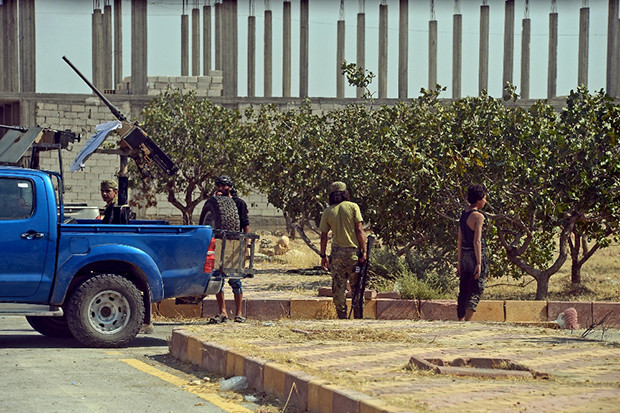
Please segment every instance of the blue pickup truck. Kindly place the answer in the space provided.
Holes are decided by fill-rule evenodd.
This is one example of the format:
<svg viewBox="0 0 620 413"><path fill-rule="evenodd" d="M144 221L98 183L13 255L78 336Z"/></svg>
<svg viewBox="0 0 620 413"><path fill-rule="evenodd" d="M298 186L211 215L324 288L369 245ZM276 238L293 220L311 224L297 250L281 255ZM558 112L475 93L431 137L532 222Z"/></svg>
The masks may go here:
<svg viewBox="0 0 620 413"><path fill-rule="evenodd" d="M169 225L164 221L132 221L123 225L105 225L96 220L80 220L65 218L62 200L62 179L58 173L15 167L0 167L0 315L24 315L32 327L43 335L55 337L73 336L84 345L100 347L118 347L126 345L135 338L143 324L150 322L152 304L167 298L182 297L201 297L217 292L226 277L251 277L255 235L214 230L206 225L189 226ZM251 253L249 260L245 253L239 255L239 263L223 265L227 239L237 238L239 246L249 244Z"/></svg>

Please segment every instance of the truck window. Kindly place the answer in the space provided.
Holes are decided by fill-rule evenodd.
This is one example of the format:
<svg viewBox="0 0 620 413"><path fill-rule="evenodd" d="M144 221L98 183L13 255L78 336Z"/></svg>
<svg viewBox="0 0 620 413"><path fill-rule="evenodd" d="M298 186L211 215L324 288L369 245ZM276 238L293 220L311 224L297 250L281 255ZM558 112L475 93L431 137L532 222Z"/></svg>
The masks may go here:
<svg viewBox="0 0 620 413"><path fill-rule="evenodd" d="M27 179L5 178L0 178L0 220L15 220L28 218L33 214L34 202L33 183Z"/></svg>

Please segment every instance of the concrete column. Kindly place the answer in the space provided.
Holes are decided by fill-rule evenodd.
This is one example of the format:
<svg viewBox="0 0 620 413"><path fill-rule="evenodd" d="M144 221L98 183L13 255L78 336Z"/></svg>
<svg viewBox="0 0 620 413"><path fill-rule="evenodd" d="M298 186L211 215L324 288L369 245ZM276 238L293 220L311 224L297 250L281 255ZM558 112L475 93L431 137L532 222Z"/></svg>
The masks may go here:
<svg viewBox="0 0 620 413"><path fill-rule="evenodd" d="M525 17L522 21L522 36L521 59L521 66L520 95L522 99L530 99L530 48L531 26L531 20Z"/></svg>
<svg viewBox="0 0 620 413"><path fill-rule="evenodd" d="M264 23L264 92L263 90L264 97L272 97L272 87L273 65L272 20L272 10L265 10L264 15L265 22Z"/></svg>
<svg viewBox="0 0 620 413"><path fill-rule="evenodd" d="M283 1L283 58L282 62L283 66L282 71L282 97L290 97L291 93L291 2L287 0Z"/></svg>
<svg viewBox="0 0 620 413"><path fill-rule="evenodd" d="M300 0L300 76L299 85L300 89L299 96L303 98L308 97L309 77L309 0Z"/></svg>
<svg viewBox="0 0 620 413"><path fill-rule="evenodd" d="M35 15L35 4L34 0L20 0L19 5L19 31L20 79L21 92L36 92L36 46Z"/></svg>
<svg viewBox="0 0 620 413"><path fill-rule="evenodd" d="M482 5L480 8L480 28L479 51L479 77L478 81L479 87L479 94L481 94L483 90L488 91L488 78L489 56L489 19L490 11L488 5Z"/></svg>
<svg viewBox="0 0 620 413"><path fill-rule="evenodd" d="M399 55L398 78L398 95L399 99L406 99L408 95L408 15L408 0L399 0Z"/></svg>
<svg viewBox="0 0 620 413"><path fill-rule="evenodd" d="M437 83L437 39L437 31L438 25L437 20L429 20L429 33L428 56L428 90L435 90Z"/></svg>
<svg viewBox="0 0 620 413"><path fill-rule="evenodd" d="M357 13L357 31L356 48L356 52L357 66L360 68L365 70L365 13ZM362 98L365 92L364 88L359 87L355 89L357 98Z"/></svg>
<svg viewBox="0 0 620 413"><path fill-rule="evenodd" d="M462 16L459 12L453 15L453 45L452 68L452 99L461 99L461 83L462 61Z"/></svg>
<svg viewBox="0 0 620 413"><path fill-rule="evenodd" d="M547 98L550 99L556 97L557 77L557 55L558 33L558 13L549 13L549 41L548 64Z"/></svg>
<svg viewBox="0 0 620 413"><path fill-rule="evenodd" d="M215 70L222 70L222 15L221 8L222 10L222 5L219 1L214 4L214 12L215 16L214 20L215 26L214 34L215 56Z"/></svg>
<svg viewBox="0 0 620 413"><path fill-rule="evenodd" d="M123 65L122 58L123 54L122 31L122 0L114 0L114 53L113 51L114 59L114 88L115 90L118 84L122 83L123 77Z"/></svg>
<svg viewBox="0 0 620 413"><path fill-rule="evenodd" d="M211 21L211 6L206 4L203 8L203 71L203 75L208 76L211 69L212 61L212 57L211 53L212 49L212 39L211 32L212 28Z"/></svg>
<svg viewBox="0 0 620 413"><path fill-rule="evenodd" d="M181 76L189 76L189 16L186 14L181 14L181 43L180 47L181 55Z"/></svg>
<svg viewBox="0 0 620 413"><path fill-rule="evenodd" d="M132 9L131 18L132 23L131 32L132 55L131 82L131 94L147 94L147 0L131 0Z"/></svg>
<svg viewBox="0 0 620 413"><path fill-rule="evenodd" d="M617 78L620 77L620 53L617 48L620 48L620 24L618 20L619 12L619 0L608 0L608 28L607 53L606 91L611 97L616 97L620 96L620 82Z"/></svg>
<svg viewBox="0 0 620 413"><path fill-rule="evenodd" d="M247 93L248 97L255 97L255 83L256 61L256 18L253 14L248 17L248 40L247 63Z"/></svg>
<svg viewBox="0 0 620 413"><path fill-rule="evenodd" d="M100 90L104 88L104 73L105 69L104 64L104 51L103 28L103 17L101 9L94 9L92 16L92 82L95 87Z"/></svg>
<svg viewBox="0 0 620 413"><path fill-rule="evenodd" d="M103 76L103 89L114 89L113 72L113 39L112 16L112 8L110 4L106 4L104 7L103 20L103 55L104 69L102 74Z"/></svg>
<svg viewBox="0 0 620 413"><path fill-rule="evenodd" d="M225 0L222 4L222 10L221 14L222 18L222 60L223 82L223 92L224 96L237 96L237 61L236 57L237 53L237 41L236 0Z"/></svg>
<svg viewBox="0 0 620 413"><path fill-rule="evenodd" d="M336 68L336 98L344 98L345 92L345 77L343 73L342 75L341 67L345 59L345 20L337 20L337 45Z"/></svg>
<svg viewBox="0 0 620 413"><path fill-rule="evenodd" d="M379 29L378 62L378 99L387 98L387 75L388 63L387 59L388 55L388 5L382 3L379 7Z"/></svg>
<svg viewBox="0 0 620 413"><path fill-rule="evenodd" d="M192 53L192 76L200 76L200 54L201 50L200 31L200 9L196 7L192 9L192 39L191 43Z"/></svg>
<svg viewBox="0 0 620 413"><path fill-rule="evenodd" d="M231 24L233 39L232 59L233 63L233 71L232 75L233 79L233 87L232 96L238 96L238 0L231 0Z"/></svg>
<svg viewBox="0 0 620 413"><path fill-rule="evenodd" d="M514 0L505 0L505 13L504 36L504 58L503 63L502 96L506 95L505 90L507 83L513 84L513 72L514 50Z"/></svg>
<svg viewBox="0 0 620 413"><path fill-rule="evenodd" d="M17 19L18 13L18 4L17 0L4 0L3 5L0 6L3 10L3 44L4 54L3 52L4 70L0 78L4 78L4 90L11 92L19 92L19 68L18 23Z"/></svg>
<svg viewBox="0 0 620 413"><path fill-rule="evenodd" d="M583 85L587 87L588 83L588 67L589 45L589 19L590 13L589 7L584 7L580 9L579 34L578 68L578 85Z"/></svg>
<svg viewBox="0 0 620 413"><path fill-rule="evenodd" d="M9 73L9 69L7 66L7 62L5 58L5 46L6 42L0 41L0 73L4 74ZM8 37L5 25L6 7L5 5L0 5L0 33L5 33L5 39ZM6 80L6 75L2 75L0 78L0 91L4 91L8 89L5 88ZM8 123L4 121L0 113L0 122L1 120L4 124Z"/></svg>

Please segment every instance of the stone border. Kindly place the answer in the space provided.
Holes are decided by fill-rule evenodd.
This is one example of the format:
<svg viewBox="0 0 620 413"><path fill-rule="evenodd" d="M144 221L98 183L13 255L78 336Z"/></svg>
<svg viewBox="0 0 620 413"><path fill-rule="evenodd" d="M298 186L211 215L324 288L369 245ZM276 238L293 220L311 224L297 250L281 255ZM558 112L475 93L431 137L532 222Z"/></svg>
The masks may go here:
<svg viewBox="0 0 620 413"><path fill-rule="evenodd" d="M203 341L197 336L181 328L173 330L170 347L170 354L181 361L194 364L205 370L224 377L243 376L247 378L249 386L256 391L263 391L284 400L290 398L289 403L304 411L315 413L347 412L354 413L394 413L404 411L386 404L381 400L353 390L331 384L327 381L300 371L290 370L284 365L246 356L234 350L221 345Z"/></svg>
<svg viewBox="0 0 620 413"><path fill-rule="evenodd" d="M472 320L477 321L539 324L543 326L552 326L560 313L571 306L577 310L581 328L586 328L606 317L605 326L620 329L620 302L594 302L482 300ZM298 319L337 319L336 313L333 307L331 297L309 297L302 299L244 299L243 309L245 316L250 319L265 321L285 318ZM365 301L364 318L383 320L456 320L456 300L409 300L385 298L372 298ZM209 318L218 312L214 297L208 297L198 304L176 304L175 299L169 299L153 305L153 313L169 318ZM234 301L227 301L227 307L231 312L234 307ZM228 317L233 318L234 314L230 312ZM350 298L348 302L350 308Z"/></svg>

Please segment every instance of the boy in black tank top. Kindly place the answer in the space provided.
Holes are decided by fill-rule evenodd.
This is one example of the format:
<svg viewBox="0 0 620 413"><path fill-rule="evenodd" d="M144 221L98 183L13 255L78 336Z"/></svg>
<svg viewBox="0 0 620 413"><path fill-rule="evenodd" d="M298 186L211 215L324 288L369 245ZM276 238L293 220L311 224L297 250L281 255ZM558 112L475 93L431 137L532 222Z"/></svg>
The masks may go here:
<svg viewBox="0 0 620 413"><path fill-rule="evenodd" d="M457 314L459 321L470 321L485 288L487 267L486 247L482 235L482 229L485 217L479 210L483 208L487 202L486 198L487 190L483 185L471 185L468 189L467 197L470 207L463 211L459 221L458 240L458 255L457 274L460 278L459 292L457 306Z"/></svg>

